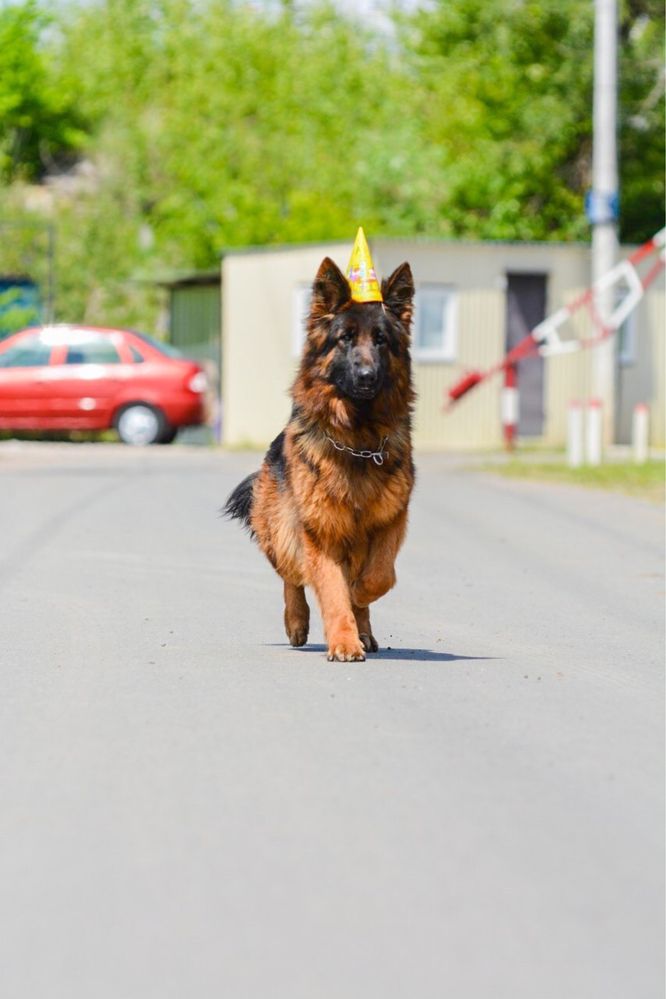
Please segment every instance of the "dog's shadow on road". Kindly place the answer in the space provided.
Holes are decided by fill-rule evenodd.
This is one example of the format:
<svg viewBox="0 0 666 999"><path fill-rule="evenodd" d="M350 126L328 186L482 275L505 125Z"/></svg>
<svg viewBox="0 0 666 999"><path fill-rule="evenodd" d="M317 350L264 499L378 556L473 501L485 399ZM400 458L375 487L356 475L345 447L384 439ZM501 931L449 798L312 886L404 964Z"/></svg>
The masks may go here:
<svg viewBox="0 0 666 999"><path fill-rule="evenodd" d="M487 660L494 657L483 657L459 655L447 652L442 652L426 649L391 649L385 648L369 655L371 659L407 662L411 661L420 662L446 662Z"/></svg>
<svg viewBox="0 0 666 999"><path fill-rule="evenodd" d="M428 649L400 648L391 648L383 647L376 653L369 653L365 662L371 663L375 661L420 662L437 662L441 663L467 661L488 661L494 658L485 656L468 656L447 652L441 652ZM327 647L322 644L314 644L293 648L286 643L267 643L274 647L278 647L289 650L295 653L326 653Z"/></svg>

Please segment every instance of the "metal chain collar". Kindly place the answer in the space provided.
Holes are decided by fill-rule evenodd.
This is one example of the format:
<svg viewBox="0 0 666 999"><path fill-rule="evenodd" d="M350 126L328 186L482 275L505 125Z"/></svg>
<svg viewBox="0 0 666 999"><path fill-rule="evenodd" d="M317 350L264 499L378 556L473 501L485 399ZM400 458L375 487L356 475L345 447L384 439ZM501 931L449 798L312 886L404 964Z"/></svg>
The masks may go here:
<svg viewBox="0 0 666 999"><path fill-rule="evenodd" d="M388 440L388 436L382 440L377 451L365 450L356 450L349 446L335 440L327 433L324 434L327 439L338 451L345 451L356 457L368 459L371 458L377 466L383 465L385 457L388 458L388 452L383 450Z"/></svg>

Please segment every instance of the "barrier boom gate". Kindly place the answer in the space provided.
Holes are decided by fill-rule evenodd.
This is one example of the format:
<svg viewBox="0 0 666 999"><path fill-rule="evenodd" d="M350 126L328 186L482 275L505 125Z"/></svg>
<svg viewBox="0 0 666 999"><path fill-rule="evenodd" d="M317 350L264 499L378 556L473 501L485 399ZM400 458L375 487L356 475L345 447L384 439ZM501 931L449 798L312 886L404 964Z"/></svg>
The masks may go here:
<svg viewBox="0 0 666 999"><path fill-rule="evenodd" d="M506 371L518 362L532 355L550 356L586 349L597 345L617 331L639 302L647 289L665 266L666 227L633 252L628 258L617 265L574 300L542 321L498 362L485 371L470 371L448 389L445 411L449 409L473 388L502 371ZM561 340L558 331L575 313L584 308L588 310L597 334L583 339ZM600 315L598 307L599 293L621 289L624 283L624 292L608 316ZM637 267L655 254L657 258L641 277Z"/></svg>

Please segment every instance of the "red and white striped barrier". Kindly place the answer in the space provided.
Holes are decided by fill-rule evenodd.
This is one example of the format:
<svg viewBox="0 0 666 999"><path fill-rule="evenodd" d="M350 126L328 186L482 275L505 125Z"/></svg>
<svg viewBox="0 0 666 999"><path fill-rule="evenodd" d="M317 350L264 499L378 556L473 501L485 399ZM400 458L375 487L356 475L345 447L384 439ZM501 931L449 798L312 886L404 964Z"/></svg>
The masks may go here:
<svg viewBox="0 0 666 999"><path fill-rule="evenodd" d="M517 383L517 370L515 365L508 365L505 370L505 379L501 399L501 414L505 444L507 450L512 450L515 445L519 418L519 399Z"/></svg>
<svg viewBox="0 0 666 999"><path fill-rule="evenodd" d="M497 363L484 372L476 371L467 372L462 378L448 389L445 410L449 409L473 388L503 370L507 371L519 361L537 353L543 356L551 356L593 347L616 332L641 299L647 289L665 266L666 228L662 230L636 250L624 261L617 265L576 299L541 322ZM562 341L558 330L582 307L588 310L596 331L596 336ZM600 315L598 303L611 296L598 294L614 288L618 296L609 315ZM637 267L656 253L656 259L642 276Z"/></svg>

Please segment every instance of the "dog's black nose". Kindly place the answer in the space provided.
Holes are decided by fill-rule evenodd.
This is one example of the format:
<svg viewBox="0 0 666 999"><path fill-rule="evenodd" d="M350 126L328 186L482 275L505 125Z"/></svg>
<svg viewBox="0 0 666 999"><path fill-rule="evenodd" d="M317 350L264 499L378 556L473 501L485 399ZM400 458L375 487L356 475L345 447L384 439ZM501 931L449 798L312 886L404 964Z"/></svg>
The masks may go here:
<svg viewBox="0 0 666 999"><path fill-rule="evenodd" d="M374 386L376 379L376 373L373 367L364 366L357 369L356 376L357 384L362 387L368 388Z"/></svg>

